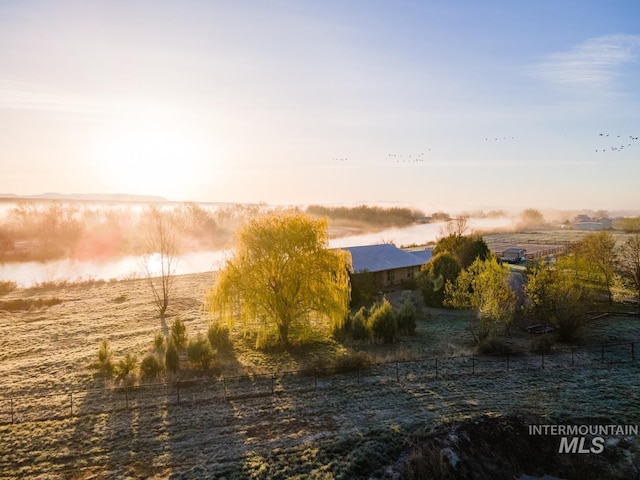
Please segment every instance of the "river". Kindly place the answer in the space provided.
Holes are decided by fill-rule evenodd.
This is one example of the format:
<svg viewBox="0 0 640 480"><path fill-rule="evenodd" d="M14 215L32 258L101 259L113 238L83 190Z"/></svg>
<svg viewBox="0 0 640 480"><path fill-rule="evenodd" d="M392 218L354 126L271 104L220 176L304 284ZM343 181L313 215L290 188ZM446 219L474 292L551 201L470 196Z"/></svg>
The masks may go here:
<svg viewBox="0 0 640 480"><path fill-rule="evenodd" d="M85 260L67 259L45 262L28 262L0 264L0 280L12 280L22 287L28 287L38 283L58 281L108 280L141 277L143 271L141 258L131 256L116 259L100 260ZM330 240L330 247L337 248L393 242L399 246L423 244L436 240L440 235L443 223L419 224L404 228L393 228L377 232L338 237ZM223 264L225 257L231 252L223 250L186 253L180 256L176 270L176 274L198 273L216 270ZM508 229L513 221L508 218L470 218L468 225L470 230Z"/></svg>

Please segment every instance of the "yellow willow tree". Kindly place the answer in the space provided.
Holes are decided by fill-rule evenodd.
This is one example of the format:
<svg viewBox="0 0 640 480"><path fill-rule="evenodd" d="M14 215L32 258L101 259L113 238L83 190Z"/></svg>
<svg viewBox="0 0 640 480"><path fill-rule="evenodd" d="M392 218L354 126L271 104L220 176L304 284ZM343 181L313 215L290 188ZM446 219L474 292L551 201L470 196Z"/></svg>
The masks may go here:
<svg viewBox="0 0 640 480"><path fill-rule="evenodd" d="M274 339L287 348L291 337L305 341L314 328L329 328L341 325L349 311L350 287L348 274L349 258L347 252L328 249L327 219L314 219L296 211L281 211L250 219L237 233L234 253L218 274L214 285L207 295L207 304L214 322L226 321L230 328L236 320L241 321L244 334L256 334L256 346L264 346Z"/></svg>

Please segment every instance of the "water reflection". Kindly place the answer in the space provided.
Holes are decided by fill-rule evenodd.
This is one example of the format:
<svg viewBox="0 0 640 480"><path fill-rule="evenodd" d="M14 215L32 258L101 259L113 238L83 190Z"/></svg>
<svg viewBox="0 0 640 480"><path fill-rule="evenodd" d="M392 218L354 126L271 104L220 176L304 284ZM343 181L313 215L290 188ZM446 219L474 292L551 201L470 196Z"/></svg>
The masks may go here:
<svg viewBox="0 0 640 480"><path fill-rule="evenodd" d="M137 278L144 276L143 257L130 256L117 259L105 260L84 260L64 259L46 262L29 262L0 264L0 280L12 280L22 287L28 287L38 283L60 281L68 281L103 280ZM219 250L188 253L180 256L177 263L176 274L184 274L205 272L219 269L224 259L225 251Z"/></svg>
<svg viewBox="0 0 640 480"><path fill-rule="evenodd" d="M63 280L70 281L123 279L143 276L142 258L131 256L112 260L83 260L65 259L41 263L35 262L0 264L0 280L11 280L26 288L37 283ZM431 223L402 228L394 228L376 232L331 239L330 246L334 248L392 242L398 246L429 243L438 239L443 223ZM219 269L229 252L224 250L194 252L181 255L177 265L176 274L200 273ZM470 219L468 224L470 231L508 228L513 220L506 218L494 219Z"/></svg>

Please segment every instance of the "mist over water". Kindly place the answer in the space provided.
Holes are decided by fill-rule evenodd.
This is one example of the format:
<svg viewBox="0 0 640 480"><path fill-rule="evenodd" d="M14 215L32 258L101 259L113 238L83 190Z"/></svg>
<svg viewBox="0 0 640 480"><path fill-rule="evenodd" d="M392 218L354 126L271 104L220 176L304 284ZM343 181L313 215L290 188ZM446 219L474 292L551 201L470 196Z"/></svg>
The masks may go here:
<svg viewBox="0 0 640 480"><path fill-rule="evenodd" d="M441 236L441 230L447 222L436 222L432 223L419 224L408 227L387 229L382 231L354 235L333 239L329 242L331 246L337 248L364 245L368 245L393 242L398 247L413 245L421 245L435 241ZM499 218L470 218L468 221L468 233L479 231L499 229L507 229L513 226L514 222L512 218L501 217Z"/></svg>
<svg viewBox="0 0 640 480"><path fill-rule="evenodd" d="M104 260L87 260L67 259L45 262L28 262L0 264L0 280L12 280L22 287L27 287L40 283L54 281L69 281L125 279L130 278L143 277L142 257L136 256ZM419 245L434 241L441 236L442 222L415 225L403 228L393 228L371 233L360 234L330 239L330 247L337 248L393 242L396 246ZM227 250L212 250L181 254L177 263L176 275L207 272L219 269L223 264L225 257L231 253ZM469 232L498 229L508 229L514 222L509 218L471 218L468 222Z"/></svg>
<svg viewBox="0 0 640 480"><path fill-rule="evenodd" d="M45 262L27 262L0 264L0 280L12 280L22 287L27 287L44 282L67 281L71 282L93 280L118 280L144 277L143 256L129 256L123 258L107 260L85 260L67 259ZM219 269L222 265L226 251L222 250L214 251L190 252L179 256L175 273L177 275L212 271Z"/></svg>

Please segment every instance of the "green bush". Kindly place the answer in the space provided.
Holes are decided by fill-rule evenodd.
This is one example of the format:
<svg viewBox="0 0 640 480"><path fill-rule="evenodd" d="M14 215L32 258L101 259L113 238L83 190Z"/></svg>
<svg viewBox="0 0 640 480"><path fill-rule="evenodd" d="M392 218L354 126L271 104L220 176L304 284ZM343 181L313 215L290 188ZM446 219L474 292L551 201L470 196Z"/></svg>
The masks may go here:
<svg viewBox="0 0 640 480"><path fill-rule="evenodd" d="M98 352L98 360L96 366L98 372L106 378L111 379L114 374L114 366L112 360L112 352L109 343L106 339L103 339L100 345Z"/></svg>
<svg viewBox="0 0 640 480"><path fill-rule="evenodd" d="M170 340L167 346L165 357L165 362L166 368L169 372L174 373L179 370L179 357L178 350L173 340Z"/></svg>
<svg viewBox="0 0 640 480"><path fill-rule="evenodd" d="M212 322L209 327L207 334L211 347L219 351L227 351L232 349L232 344L230 338L230 333L228 327L217 324Z"/></svg>
<svg viewBox="0 0 640 480"><path fill-rule="evenodd" d="M189 341L187 349L187 356L192 366L201 370L208 370L214 359L214 353L208 339L201 334L198 334L196 338Z"/></svg>
<svg viewBox="0 0 640 480"><path fill-rule="evenodd" d="M116 379L123 382L128 386L135 384L135 370L138 365L138 360L136 355L129 353L127 353L124 359L119 360L115 367L115 373Z"/></svg>
<svg viewBox="0 0 640 480"><path fill-rule="evenodd" d="M171 339L177 348L184 348L187 343L186 326L182 320L178 318L173 323L171 327Z"/></svg>
<svg viewBox="0 0 640 480"><path fill-rule="evenodd" d="M476 348L477 353L481 354L490 355L508 355L513 353L513 349L505 341L500 338L496 337L488 337L479 343Z"/></svg>
<svg viewBox="0 0 640 480"><path fill-rule="evenodd" d="M414 335L416 330L418 311L414 302L409 299L405 299L396 314L396 320L398 331L403 334L408 335Z"/></svg>
<svg viewBox="0 0 640 480"><path fill-rule="evenodd" d="M360 351L350 354L344 355L337 357L334 361L334 369L336 372L343 373L363 370L369 367L372 363L372 359L367 353Z"/></svg>
<svg viewBox="0 0 640 480"><path fill-rule="evenodd" d="M153 345L153 349L158 355L162 355L165 351L165 336L160 332L155 335Z"/></svg>
<svg viewBox="0 0 640 480"><path fill-rule="evenodd" d="M350 331L352 340L357 341L361 341L369 339L370 335L367 325L368 324L369 312L365 307L361 307L352 318L350 323L351 331Z"/></svg>
<svg viewBox="0 0 640 480"><path fill-rule="evenodd" d="M397 331L397 325L395 316L389 301L385 298L382 303L377 305L372 311L368 320L368 327L375 341L382 341L385 343L392 343L396 337Z"/></svg>
<svg viewBox="0 0 640 480"><path fill-rule="evenodd" d="M162 364L156 355L150 354L145 356L140 365L140 371L142 379L151 380L155 380L160 376L164 369Z"/></svg>
<svg viewBox="0 0 640 480"><path fill-rule="evenodd" d="M344 342L348 337L350 333L351 329L352 320L351 316L348 312L345 317L343 322L332 322L331 331L331 336L339 342Z"/></svg>

